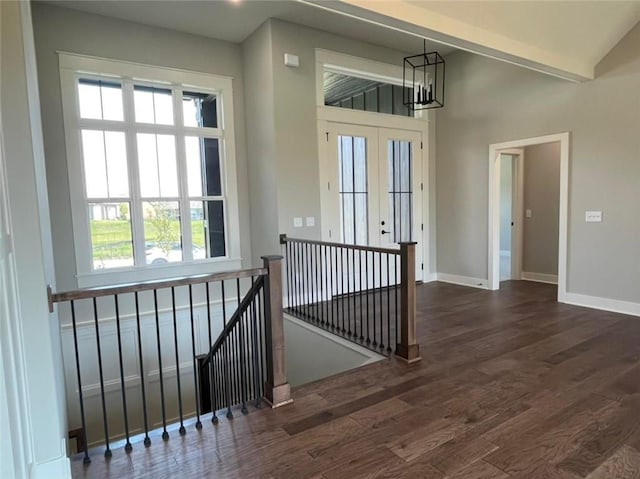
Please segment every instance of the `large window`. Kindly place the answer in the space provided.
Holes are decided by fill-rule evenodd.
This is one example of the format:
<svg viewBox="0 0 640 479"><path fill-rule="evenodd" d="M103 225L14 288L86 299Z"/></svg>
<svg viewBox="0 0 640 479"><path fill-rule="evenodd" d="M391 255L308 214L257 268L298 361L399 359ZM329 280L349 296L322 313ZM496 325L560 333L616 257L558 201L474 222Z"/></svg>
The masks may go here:
<svg viewBox="0 0 640 479"><path fill-rule="evenodd" d="M230 257L230 243L236 243L237 218L229 219L230 214L237 216L233 162L230 79L219 77L61 54L61 72L74 221L74 233L79 272L134 268L226 258ZM86 66L96 70L86 74Z"/></svg>

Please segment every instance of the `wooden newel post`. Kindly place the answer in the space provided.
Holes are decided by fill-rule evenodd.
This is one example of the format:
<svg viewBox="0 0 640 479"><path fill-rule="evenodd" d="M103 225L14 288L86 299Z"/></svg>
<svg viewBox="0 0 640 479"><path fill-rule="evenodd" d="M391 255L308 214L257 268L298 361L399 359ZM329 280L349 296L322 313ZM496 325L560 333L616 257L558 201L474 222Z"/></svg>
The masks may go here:
<svg viewBox="0 0 640 479"><path fill-rule="evenodd" d="M290 386L287 382L282 299L282 256L263 256L264 267L268 270L268 274L265 278L265 335L267 352L266 356L267 376L265 386L265 399L275 408L292 402L290 391Z"/></svg>
<svg viewBox="0 0 640 479"><path fill-rule="evenodd" d="M420 361L419 347L417 343L416 332L416 274L415 270L416 264L415 250L416 242L408 242L400 244L401 281L400 288L401 307L400 328L400 335L399 342L396 349L396 356L409 363Z"/></svg>

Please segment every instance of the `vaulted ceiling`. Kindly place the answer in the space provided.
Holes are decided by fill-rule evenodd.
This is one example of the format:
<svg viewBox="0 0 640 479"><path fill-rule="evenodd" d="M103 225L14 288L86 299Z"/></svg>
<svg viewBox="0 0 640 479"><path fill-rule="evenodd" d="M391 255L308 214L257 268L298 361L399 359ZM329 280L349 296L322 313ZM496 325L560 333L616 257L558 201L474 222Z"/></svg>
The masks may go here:
<svg viewBox="0 0 640 479"><path fill-rule="evenodd" d="M428 50L437 49L443 56L459 49L481 54L568 79L581 81L593 78L596 65L640 19L640 1L443 1L409 0L277 0L270 1L242 0L195 1L191 0L101 0L97 1L64 0L50 2L64 7L234 42L241 42L268 18L278 18L408 52L421 51L421 38L429 39Z"/></svg>
<svg viewBox="0 0 640 479"><path fill-rule="evenodd" d="M338 1L304 0L324 8L329 8L379 24L420 35L458 48L493 57L573 80L593 79L596 64L640 21L640 1L434 1L420 0L344 0Z"/></svg>

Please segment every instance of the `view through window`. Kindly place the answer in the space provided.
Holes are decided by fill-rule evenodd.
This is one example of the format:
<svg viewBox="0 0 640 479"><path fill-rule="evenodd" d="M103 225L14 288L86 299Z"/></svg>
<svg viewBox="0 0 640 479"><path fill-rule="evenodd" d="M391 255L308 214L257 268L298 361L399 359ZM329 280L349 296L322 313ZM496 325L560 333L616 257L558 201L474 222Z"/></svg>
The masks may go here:
<svg viewBox="0 0 640 479"><path fill-rule="evenodd" d="M154 265L226 256L223 134L219 126L219 95L214 92L184 91L178 87L81 76L76 78L82 161L89 223L93 269Z"/></svg>

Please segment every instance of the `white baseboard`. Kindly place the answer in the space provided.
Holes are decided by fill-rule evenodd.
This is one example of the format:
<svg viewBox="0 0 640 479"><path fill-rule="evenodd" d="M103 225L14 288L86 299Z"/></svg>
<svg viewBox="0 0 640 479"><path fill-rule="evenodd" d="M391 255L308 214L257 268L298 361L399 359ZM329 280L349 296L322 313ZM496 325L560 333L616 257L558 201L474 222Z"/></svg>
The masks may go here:
<svg viewBox="0 0 640 479"><path fill-rule="evenodd" d="M636 316L640 316L640 303L630 302L580 294L567 292L565 296L564 302L569 304L618 313Z"/></svg>
<svg viewBox="0 0 640 479"><path fill-rule="evenodd" d="M71 474L70 461L68 457L63 456L44 463L38 463L32 464L30 474L30 479L63 479L72 478Z"/></svg>
<svg viewBox="0 0 640 479"><path fill-rule="evenodd" d="M522 272L521 277L522 280L526 280L531 281L552 284L558 284L558 275L540 273L530 272Z"/></svg>
<svg viewBox="0 0 640 479"><path fill-rule="evenodd" d="M437 273L424 273L422 281L424 282L422 283L428 283L433 282L438 280Z"/></svg>
<svg viewBox="0 0 640 479"><path fill-rule="evenodd" d="M488 289L488 281L485 279L462 276L444 273L437 273L437 281L460 285L465 286L473 287L483 289Z"/></svg>

